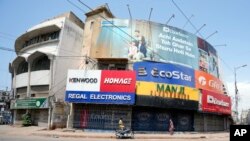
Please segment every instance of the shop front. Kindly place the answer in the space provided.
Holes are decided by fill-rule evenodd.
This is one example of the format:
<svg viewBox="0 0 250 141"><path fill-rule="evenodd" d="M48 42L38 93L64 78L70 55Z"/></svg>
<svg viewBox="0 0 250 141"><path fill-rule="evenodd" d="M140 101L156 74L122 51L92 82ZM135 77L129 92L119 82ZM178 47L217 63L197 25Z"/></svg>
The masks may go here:
<svg viewBox="0 0 250 141"><path fill-rule="evenodd" d="M22 115L28 112L31 116L32 124L35 125L46 127L48 124L48 99L46 98L31 98L27 99L17 99L12 101L11 104L11 110L14 110L14 123L17 124L22 124Z"/></svg>
<svg viewBox="0 0 250 141"><path fill-rule="evenodd" d="M222 94L206 90L201 90L201 93L202 97L200 103L200 111L196 114L194 119L195 131L220 131L229 130L229 127L232 122L231 119L231 100L229 96Z"/></svg>
<svg viewBox="0 0 250 141"><path fill-rule="evenodd" d="M175 127L175 131L193 131L193 120L194 114L198 108L199 94L199 90L194 88L195 85L194 80L194 70L186 67L166 63L146 62L139 62L134 64L134 68L137 72L136 93L136 101L135 106L133 109L133 129L136 131L168 131L170 118L173 122Z"/></svg>
<svg viewBox="0 0 250 141"><path fill-rule="evenodd" d="M68 72L68 80L67 84L65 101L72 103L72 122L73 128L88 129L93 129L112 130L117 129L119 119L122 118L124 123L126 127L131 127L132 119L132 106L135 102L135 71L120 71L98 70L72 70Z"/></svg>

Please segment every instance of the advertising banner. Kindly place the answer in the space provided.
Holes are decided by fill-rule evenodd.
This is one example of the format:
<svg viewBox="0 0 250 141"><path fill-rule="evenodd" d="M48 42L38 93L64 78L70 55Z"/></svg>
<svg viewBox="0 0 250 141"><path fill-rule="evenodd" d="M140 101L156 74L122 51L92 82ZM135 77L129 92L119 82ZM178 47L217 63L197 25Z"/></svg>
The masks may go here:
<svg viewBox="0 0 250 141"><path fill-rule="evenodd" d="M224 95L209 91L205 90L202 90L202 111L207 112L212 112L226 114L231 114L231 100L229 96Z"/></svg>
<svg viewBox="0 0 250 141"><path fill-rule="evenodd" d="M162 83L149 82L137 81L136 85L137 87L137 89L136 94L138 95L155 96L155 97L168 98L180 99L187 100L199 101L199 90L198 90L194 88L187 87L178 85L174 85Z"/></svg>
<svg viewBox="0 0 250 141"><path fill-rule="evenodd" d="M135 75L136 75L134 71L124 71L94 70L69 70L68 73L65 101L78 103L82 103L117 104L134 104L135 98Z"/></svg>
<svg viewBox="0 0 250 141"><path fill-rule="evenodd" d="M223 83L217 78L212 75L209 74L202 71L195 71L195 76L196 80L195 82L196 88L203 89L211 91L222 94L224 93L223 90Z"/></svg>
<svg viewBox="0 0 250 141"><path fill-rule="evenodd" d="M12 101L11 105L11 109L35 109L48 108L48 102L47 98L33 98L29 99L17 99L13 101Z"/></svg>
<svg viewBox="0 0 250 141"><path fill-rule="evenodd" d="M206 72L207 72L218 78L219 78L219 72L218 59L217 52L214 48L213 46L212 46L206 41L200 38L198 38L197 43L198 41L199 55L199 70Z"/></svg>
<svg viewBox="0 0 250 141"><path fill-rule="evenodd" d="M182 85L184 86L195 87L194 72L194 70L190 68L185 67L168 63L147 62L146 62L136 62L133 67L136 72L137 72L136 77L137 81L154 82L170 84Z"/></svg>
<svg viewBox="0 0 250 141"><path fill-rule="evenodd" d="M110 22L103 20L101 24L101 30L99 34L97 39L96 44L91 50L91 57L98 58L128 58L129 60L136 61L144 59L157 61L164 62L172 62L178 64L184 65L190 67L194 69L198 69L198 60L199 55L197 41L197 37L194 35L183 30L163 24L161 24L145 21L133 20L133 21L118 19L110 19Z"/></svg>

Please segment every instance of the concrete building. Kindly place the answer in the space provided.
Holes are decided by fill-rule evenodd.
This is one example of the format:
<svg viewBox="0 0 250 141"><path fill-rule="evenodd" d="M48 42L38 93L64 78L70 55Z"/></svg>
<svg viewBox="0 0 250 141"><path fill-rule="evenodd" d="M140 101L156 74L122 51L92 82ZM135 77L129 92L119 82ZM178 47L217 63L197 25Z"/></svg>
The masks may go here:
<svg viewBox="0 0 250 141"><path fill-rule="evenodd" d="M9 69L12 74L12 87L15 99L11 102L11 108L14 113L14 124L22 124L22 115L28 112L31 114L32 121L34 125L50 127L50 128L65 127L67 119L68 104L64 102L64 98L66 78L68 69L78 69L83 58L79 57L82 55L82 48L84 24L76 15L71 12L69 12L44 21L34 26L18 37L15 42L15 49L17 56L10 65Z"/></svg>
<svg viewBox="0 0 250 141"><path fill-rule="evenodd" d="M14 112L14 123L21 123L21 115L27 112L31 113L34 124L46 126L52 128L63 127L83 129L90 129L113 130L117 128L118 122L121 117L126 126L136 131L168 131L169 119L173 120L176 131L220 131L229 129L231 112L231 98L226 95L227 91L221 78L217 51L208 42L193 34L179 28L155 22L142 20L120 19L116 18L106 6L100 6L86 14L85 25L73 13L68 13L43 22L30 29L16 40L15 47L18 55L9 67L13 77L13 87L15 98L11 107Z"/></svg>
<svg viewBox="0 0 250 141"><path fill-rule="evenodd" d="M169 119L173 120L176 131L219 131L228 130L231 123L231 101L220 75L217 52L208 42L184 30L174 27L150 21L140 20L120 19L116 18L106 6L101 6L85 14L86 16L84 32L83 49L84 56L88 56L85 62L84 70L81 71L77 70L69 72L68 76L65 100L71 105L68 121L68 128L92 129L113 130L117 128L118 119L122 117L126 127L132 128L136 131L168 131ZM119 88L110 89L104 92L102 88L107 87L113 88L114 85L106 85L106 78L118 77L122 79L125 75L121 76L111 70L119 70L121 74L131 73L124 70L134 71L136 74L136 78L132 76L128 78L132 80L136 79L136 86L131 86L134 90L128 104L128 99L119 100L115 99L120 96L117 91L126 93L126 86L121 84ZM107 76L106 72L117 74L113 76ZM94 87L98 89L91 89Z"/></svg>

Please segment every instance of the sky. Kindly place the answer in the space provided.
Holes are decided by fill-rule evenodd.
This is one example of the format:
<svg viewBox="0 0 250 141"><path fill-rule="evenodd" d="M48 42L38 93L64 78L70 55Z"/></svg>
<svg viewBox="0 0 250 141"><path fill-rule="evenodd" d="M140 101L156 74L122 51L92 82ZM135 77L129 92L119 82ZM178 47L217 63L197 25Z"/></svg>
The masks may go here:
<svg viewBox="0 0 250 141"><path fill-rule="evenodd" d="M239 91L240 98L239 105L239 110L250 108L250 74L249 76L250 68L250 28L248 27L250 24L250 19L249 15L250 11L250 0L175 0L175 2L181 9L187 17L193 15L190 20L197 30L204 24L207 25L199 31L204 38L209 37L207 41L216 48L217 51L220 58L221 69L223 73L223 78L227 85L230 95L234 97L234 68L247 64L247 67L237 69L237 84ZM85 19L84 11L89 12L88 8L78 2L78 0L72 0L70 1L82 9L81 11L66 0L0 0L0 15L1 19L0 24L0 47L14 49L14 43L16 38L23 34L26 30L39 23L62 13L70 11L74 12L83 22ZM151 21L162 23L166 23L173 13L176 17L170 21L169 25L183 29L191 33L195 33L197 31L189 24L184 24L188 21L175 6L171 0L163 0L161 1L151 0L81 0L92 8L94 8L101 5L107 3L115 17L125 19L129 19L129 13L127 7L127 3L129 5L133 19L141 19L148 20L150 9L153 8L151 17ZM12 87L11 86L11 77L8 68L9 63L16 57L16 53L7 51L0 50L0 90ZM219 32L210 37L208 36L217 31ZM225 44L227 46L220 46Z"/></svg>

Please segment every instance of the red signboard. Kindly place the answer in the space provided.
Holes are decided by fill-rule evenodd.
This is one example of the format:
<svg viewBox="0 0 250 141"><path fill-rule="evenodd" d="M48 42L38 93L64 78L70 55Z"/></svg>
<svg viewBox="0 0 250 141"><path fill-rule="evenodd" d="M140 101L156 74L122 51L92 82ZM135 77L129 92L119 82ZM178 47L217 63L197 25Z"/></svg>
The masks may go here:
<svg viewBox="0 0 250 141"><path fill-rule="evenodd" d="M101 78L101 82L100 91L103 92L120 92L131 93L135 93L135 88L136 76L136 72L134 71L117 71L111 70L113 71L106 70L102 70Z"/></svg>
<svg viewBox="0 0 250 141"><path fill-rule="evenodd" d="M205 90L202 90L202 111L208 112L212 112L226 114L231 114L231 101L230 97L222 94L220 94L213 92Z"/></svg>
<svg viewBox="0 0 250 141"><path fill-rule="evenodd" d="M195 82L196 88L203 89L211 91L218 93L223 94L223 83L217 78L209 74L202 71L197 71L196 69L195 74L196 81Z"/></svg>

